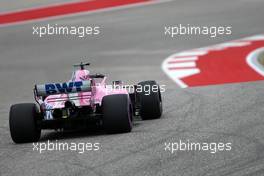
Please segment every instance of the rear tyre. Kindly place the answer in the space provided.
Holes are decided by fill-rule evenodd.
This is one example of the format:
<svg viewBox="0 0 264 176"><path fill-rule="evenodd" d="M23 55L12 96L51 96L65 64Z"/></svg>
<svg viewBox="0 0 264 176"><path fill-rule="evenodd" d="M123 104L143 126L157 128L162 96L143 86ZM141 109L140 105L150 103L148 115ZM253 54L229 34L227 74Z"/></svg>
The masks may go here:
<svg viewBox="0 0 264 176"><path fill-rule="evenodd" d="M139 99L140 111L140 115L142 119L143 120L147 120L160 118L162 114L163 109L162 108L162 100L159 85L154 81L145 81L138 83L138 86L141 87L140 91L137 92L137 98Z"/></svg>
<svg viewBox="0 0 264 176"><path fill-rule="evenodd" d="M126 94L116 94L114 95L109 95L104 97L102 101L103 117L103 126L104 130L108 133L123 133L130 132L132 129L132 112L131 112L129 96Z"/></svg>
<svg viewBox="0 0 264 176"><path fill-rule="evenodd" d="M18 143L35 142L39 140L41 132L41 129L37 127L37 122L38 114L37 109L35 104L31 103L25 103L23 104L16 104L11 106L9 116L9 124L11 136L12 140L16 143Z"/></svg>

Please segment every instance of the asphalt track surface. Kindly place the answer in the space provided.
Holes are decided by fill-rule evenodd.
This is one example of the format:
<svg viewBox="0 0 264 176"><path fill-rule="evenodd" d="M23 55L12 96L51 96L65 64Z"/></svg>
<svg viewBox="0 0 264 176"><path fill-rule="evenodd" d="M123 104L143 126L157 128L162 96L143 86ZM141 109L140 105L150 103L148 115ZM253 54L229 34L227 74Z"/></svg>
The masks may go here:
<svg viewBox="0 0 264 176"><path fill-rule="evenodd" d="M219 1L205 0L178 0L172 2L104 12L74 16L23 24L1 27L0 31L0 90L1 94L0 113L0 175L55 175L59 176L76 175L139 175L166 175L199 176L209 175L216 176L247 176L264 175L264 161L263 156L264 142L263 133L264 127L263 123L264 85L263 81L247 83L180 89L161 70L161 63L168 56L179 51L215 44L256 34L263 33L264 2L260 0L238 0L234 1L226 0ZM50 131L42 133L41 142L59 139L60 142L99 142L101 146L100 152L88 151L83 154L67 151L50 151L40 154L36 151L32 151L32 143L15 145L9 136L8 117L9 108L11 104L22 102L33 102L32 87L35 83L41 83L62 80L68 80L71 74L71 64L79 62L82 57L87 57L92 64L91 71L108 74L110 80L121 79L128 83L133 83L149 79L155 79L161 84L166 84L166 91L163 95L164 105L164 113L161 120L145 121L136 120L133 132L126 134L106 135L101 132L71 133L57 133ZM99 36L82 39L62 37L49 37L41 39L32 35L32 26L47 24L54 24L81 25L100 25L103 33ZM173 25L178 23L204 25L233 25L233 35L219 38L211 39L207 37L187 36L174 39L164 36L164 25ZM164 142L177 142L181 140L190 140L194 142L232 142L232 150L220 152L214 154L204 151L179 151L172 154L164 150Z"/></svg>

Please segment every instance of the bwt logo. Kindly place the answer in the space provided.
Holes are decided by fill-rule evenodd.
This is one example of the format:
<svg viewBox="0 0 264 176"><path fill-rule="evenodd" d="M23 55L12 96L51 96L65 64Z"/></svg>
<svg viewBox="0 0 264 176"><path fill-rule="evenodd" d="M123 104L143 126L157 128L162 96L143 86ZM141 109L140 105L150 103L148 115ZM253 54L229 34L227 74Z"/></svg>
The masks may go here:
<svg viewBox="0 0 264 176"><path fill-rule="evenodd" d="M45 87L46 94L50 94L65 93L71 93L78 92L82 91L83 82L81 81L77 82L70 82L60 83L56 83L46 84Z"/></svg>

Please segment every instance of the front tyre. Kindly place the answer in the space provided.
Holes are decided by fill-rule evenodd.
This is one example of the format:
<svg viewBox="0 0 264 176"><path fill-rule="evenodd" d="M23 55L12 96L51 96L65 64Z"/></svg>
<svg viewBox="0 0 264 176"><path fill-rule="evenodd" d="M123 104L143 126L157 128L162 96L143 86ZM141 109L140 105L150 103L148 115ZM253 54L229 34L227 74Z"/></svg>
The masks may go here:
<svg viewBox="0 0 264 176"><path fill-rule="evenodd" d="M9 116L9 124L11 136L12 140L16 143L18 143L35 142L39 140L41 132L41 129L37 127L37 122L38 114L36 106L34 103L24 103L22 104L16 104L11 106Z"/></svg>
<svg viewBox="0 0 264 176"><path fill-rule="evenodd" d="M113 94L115 95L110 95L103 97L102 103L103 115L103 126L104 130L108 133L123 133L130 132L132 129L132 115L129 97L127 94Z"/></svg>

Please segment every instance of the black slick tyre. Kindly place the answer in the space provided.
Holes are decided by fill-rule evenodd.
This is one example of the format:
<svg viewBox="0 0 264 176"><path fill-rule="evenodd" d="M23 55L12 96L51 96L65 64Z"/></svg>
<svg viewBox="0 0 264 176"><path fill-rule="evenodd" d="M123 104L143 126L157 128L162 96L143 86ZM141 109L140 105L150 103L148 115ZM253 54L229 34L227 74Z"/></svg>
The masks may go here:
<svg viewBox="0 0 264 176"><path fill-rule="evenodd" d="M12 140L16 143L20 143L35 142L39 140L41 132L41 129L37 127L37 121L38 115L36 105L33 103L25 103L21 104L16 104L11 106L9 116L9 124L11 136Z"/></svg>
<svg viewBox="0 0 264 176"><path fill-rule="evenodd" d="M113 95L108 95L104 97L103 98L102 102L103 116L103 126L104 130L108 133L123 133L130 132L132 129L132 115L129 97L127 94L115 94Z"/></svg>
<svg viewBox="0 0 264 176"><path fill-rule="evenodd" d="M140 91L136 92L139 103L140 111L140 115L143 121L144 120L157 119L161 117L163 109L162 108L162 100L161 96L160 89L159 85L154 81L145 81L138 83L138 87L141 87Z"/></svg>

